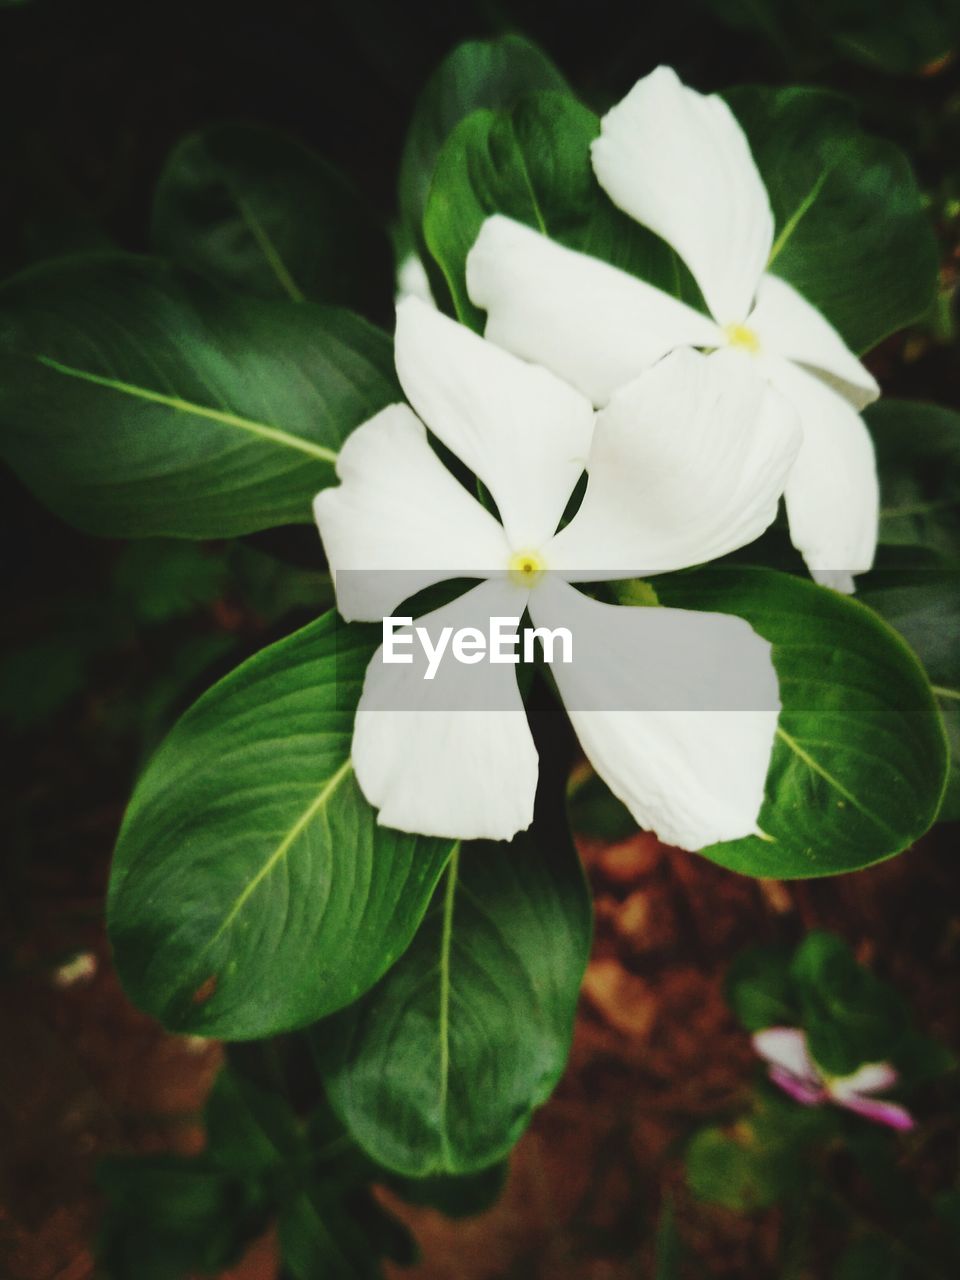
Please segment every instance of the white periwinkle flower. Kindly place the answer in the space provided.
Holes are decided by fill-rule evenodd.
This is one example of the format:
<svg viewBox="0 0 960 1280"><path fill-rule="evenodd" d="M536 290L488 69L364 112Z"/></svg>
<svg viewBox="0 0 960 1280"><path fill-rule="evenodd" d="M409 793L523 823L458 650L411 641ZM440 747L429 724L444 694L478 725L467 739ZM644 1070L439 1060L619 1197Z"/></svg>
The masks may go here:
<svg viewBox="0 0 960 1280"><path fill-rule="evenodd" d="M752 376L745 360L721 376L718 364L691 350L677 352L615 395L598 415L585 397L545 369L528 364L413 298L397 307L397 374L410 403L388 407L350 434L338 458L339 485L319 493L314 510L335 579L339 611L346 620L381 621L420 588L463 576L483 581L416 623L430 629L483 630L492 618L529 616L537 627L568 627L587 648L580 660L550 668L587 758L641 825L690 850L755 832L780 704L769 646L743 619L724 614L600 603L569 584L675 570L714 558L752 540L771 522L800 432L772 390ZM355 722L352 757L358 783L385 826L432 835L506 839L530 825L539 764L512 664L447 665L425 680L423 661L388 666L380 648L368 668ZM483 482L496 504L499 520L446 468L429 443L424 425ZM585 467L589 481L579 510L557 531ZM736 685L736 709L718 698L723 681ZM476 673L472 701L462 698L464 672Z"/></svg>
<svg viewBox="0 0 960 1280"><path fill-rule="evenodd" d="M752 355L756 372L779 389L800 416L804 440L784 491L792 539L817 580L852 592L854 575L871 567L877 539L878 489L873 445L858 412L880 394L876 383L825 318L790 285L767 270L777 250L769 198L739 123L723 99L686 88L670 68L660 67L642 80L603 118L601 135L592 146L593 167L599 182L616 205L670 244L690 269L709 308L709 316L598 259L568 249L499 214L486 221L467 261L467 283L472 300L488 312L486 337L517 354L546 365L603 406L615 390L679 345L715 350L721 360L731 348Z"/></svg>

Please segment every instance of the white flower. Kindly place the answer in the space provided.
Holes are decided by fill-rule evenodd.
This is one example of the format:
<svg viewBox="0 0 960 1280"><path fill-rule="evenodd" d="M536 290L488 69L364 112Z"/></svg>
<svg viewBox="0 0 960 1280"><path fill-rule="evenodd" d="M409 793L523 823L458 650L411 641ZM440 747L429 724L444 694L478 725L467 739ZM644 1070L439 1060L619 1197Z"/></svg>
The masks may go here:
<svg viewBox="0 0 960 1280"><path fill-rule="evenodd" d="M815 1062L810 1053L806 1033L799 1028L775 1026L755 1033L752 1037L753 1048L768 1064L768 1073L771 1080L792 1099L806 1106L817 1106L830 1103L897 1130L904 1131L914 1128L916 1122L906 1109L895 1103L876 1098L876 1094L897 1084L900 1075L890 1062L863 1063L855 1072L842 1077L829 1074Z"/></svg>
<svg viewBox="0 0 960 1280"><path fill-rule="evenodd" d="M770 647L741 619L729 615L604 604L569 584L675 570L721 555L755 538L771 521L800 436L774 391L757 381L736 353L729 368L689 350L676 353L617 394L598 416L587 399L544 369L527 364L412 298L397 307L396 360L400 381L412 407L392 405L350 434L337 460L340 485L316 496L315 513L336 584L338 609L346 620L381 621L420 588L464 575L484 580L417 624L486 629L492 616L521 616L526 606L536 626L566 626L603 642L602 660L552 666L555 682L588 759L639 822L672 843L691 849L755 832L779 707ZM369 665L355 721L352 757L358 783L386 826L433 835L506 839L530 825L539 763L511 665L447 666L425 681L422 665L386 666L380 650ZM447 469L429 444L424 424L486 487L497 506L499 521ZM746 688L746 709L701 710L715 704L718 683L731 673ZM586 465L589 482L580 509L559 533L557 527ZM476 673L475 699L468 707L460 702L464 670Z"/></svg>
<svg viewBox="0 0 960 1280"><path fill-rule="evenodd" d="M784 492L792 539L817 580L852 592L853 574L871 567L877 539L878 491L873 445L858 412L880 394L876 383L824 317L790 285L767 270L774 253L774 224L768 197L742 129L723 99L685 88L671 69L658 67L604 117L592 154L596 176L615 204L668 242L686 263L702 291L710 316L599 260L566 248L502 215L487 220L466 262L470 298L488 313L486 337L523 357L544 364L603 406L615 390L679 345L749 352L757 372L779 389L800 415L804 441Z"/></svg>
<svg viewBox="0 0 960 1280"><path fill-rule="evenodd" d="M436 305L423 261L416 253L408 253L397 267L395 301L399 302L408 297L415 297L431 305Z"/></svg>

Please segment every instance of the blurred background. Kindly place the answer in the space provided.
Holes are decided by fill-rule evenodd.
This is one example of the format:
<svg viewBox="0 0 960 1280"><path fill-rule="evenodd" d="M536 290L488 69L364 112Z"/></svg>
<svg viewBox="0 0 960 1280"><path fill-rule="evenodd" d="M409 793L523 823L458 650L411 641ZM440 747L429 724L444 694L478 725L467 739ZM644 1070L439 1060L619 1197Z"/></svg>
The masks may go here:
<svg viewBox="0 0 960 1280"><path fill-rule="evenodd" d="M867 4L849 0L798 7L772 0L592 1L432 4L417 0L273 0L270 5L174 0L163 5L77 0L0 1L0 278L47 257L110 246L145 252L151 195L168 152L184 134L221 119L261 123L297 137L346 172L386 220L393 217L400 150L418 92L439 60L460 40L518 30L542 45L588 104L601 111L661 61L703 91L747 82L820 84L855 96L867 127L902 144L916 167L942 247L941 301L924 323L884 344L869 362L888 392L960 408L954 293L960 242L960 14L954 0ZM126 545L87 537L56 520L5 470L0 470L0 720L9 749L0 782L4 832L0 874L0 1275L15 1280L90 1280L104 1200L94 1175L104 1155L199 1151L205 1139L200 1113L223 1054L218 1045L170 1036L127 1003L112 972L101 916L111 848L136 770L182 708L241 658L324 609L330 597L312 530L207 545L154 541ZM809 928L833 928L902 990L924 1031L960 1048L960 916L954 828L946 827L892 864L832 882L757 884L592 819L584 809L581 847L597 897L597 935L568 1075L516 1153L503 1197L482 1215L458 1220L381 1195L411 1226L424 1256L415 1277L575 1276L601 1280L663 1274L675 1221L693 1276L784 1277L784 1218L778 1206L741 1211L696 1201L683 1178L682 1145L697 1124L737 1112L756 1064L723 996L723 974L748 943L796 943ZM904 1150L910 1179L932 1196L956 1180L958 1137L955 1084L930 1091L922 1133ZM230 1275L276 1277L276 1243L268 1230Z"/></svg>

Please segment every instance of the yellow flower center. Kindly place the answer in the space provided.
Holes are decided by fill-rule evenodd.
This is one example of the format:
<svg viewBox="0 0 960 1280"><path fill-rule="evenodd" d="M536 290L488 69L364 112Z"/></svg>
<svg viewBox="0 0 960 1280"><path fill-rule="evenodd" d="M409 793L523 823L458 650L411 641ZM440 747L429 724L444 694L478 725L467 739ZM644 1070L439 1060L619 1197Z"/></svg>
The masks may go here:
<svg viewBox="0 0 960 1280"><path fill-rule="evenodd" d="M760 342L756 333L746 325L735 323L725 326L725 332L731 346L738 347L752 354L757 354L760 349Z"/></svg>
<svg viewBox="0 0 960 1280"><path fill-rule="evenodd" d="M508 571L511 578L516 584L526 587L531 587L536 581L546 568L546 564L539 552L532 550L521 550L512 554L508 563Z"/></svg>

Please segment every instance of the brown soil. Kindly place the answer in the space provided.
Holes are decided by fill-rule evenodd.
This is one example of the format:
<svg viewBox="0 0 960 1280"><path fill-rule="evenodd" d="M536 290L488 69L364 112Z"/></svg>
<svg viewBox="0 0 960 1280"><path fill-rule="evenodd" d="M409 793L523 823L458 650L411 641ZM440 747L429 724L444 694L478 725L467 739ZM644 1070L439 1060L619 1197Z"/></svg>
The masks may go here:
<svg viewBox="0 0 960 1280"><path fill-rule="evenodd" d="M389 1275L417 1280L617 1280L652 1275L654 1239L661 1204L669 1194L683 1239L701 1274L758 1280L775 1275L780 1226L777 1210L744 1217L694 1202L683 1186L681 1150L688 1133L707 1119L737 1113L757 1065L722 998L722 979L732 957L750 941L792 940L814 925L835 928L906 993L923 1028L956 1047L960 1040L955 964L960 941L956 867L940 837L883 866L842 879L801 884L755 883L640 835L615 847L585 840L581 846L596 895L596 940L584 987L569 1070L515 1152L505 1193L490 1212L457 1223L379 1193L416 1234L425 1260L413 1270L389 1269ZM99 1208L91 1177L98 1157L110 1152L197 1151L204 1141L198 1115L222 1057L219 1046L168 1035L128 1004L112 971L99 917L106 858L93 869L53 872L35 863L28 873L33 915L29 932L15 953L16 976L3 984L3 1059L0 1069L5 1167L0 1178L0 1258L8 1280L93 1280L92 1244ZM923 1115L904 1156L934 1180L943 1176L943 1152L956 1143L957 1125L950 1115ZM230 1280L273 1280L277 1271L275 1243L269 1235L255 1245ZM57 986L55 967L75 949L93 953L97 972L66 987ZM93 821L107 848L116 813L107 808Z"/></svg>

